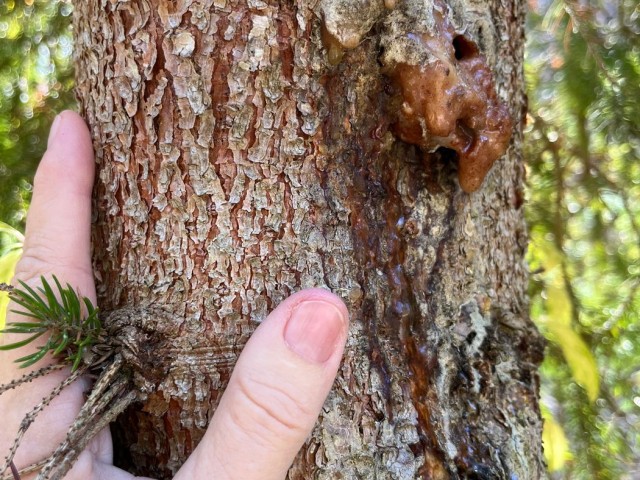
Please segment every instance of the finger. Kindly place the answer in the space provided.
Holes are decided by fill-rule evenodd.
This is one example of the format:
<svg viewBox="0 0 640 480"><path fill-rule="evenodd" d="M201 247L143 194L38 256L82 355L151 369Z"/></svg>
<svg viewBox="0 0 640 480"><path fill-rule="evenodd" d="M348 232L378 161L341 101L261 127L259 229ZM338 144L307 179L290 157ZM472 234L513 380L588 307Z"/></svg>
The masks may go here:
<svg viewBox="0 0 640 480"><path fill-rule="evenodd" d="M295 456L311 431L333 382L341 359L347 332L348 312L339 298L325 290L312 289L297 293L283 302L252 335L237 363L226 391L202 441L175 478L180 479L283 479Z"/></svg>
<svg viewBox="0 0 640 480"><path fill-rule="evenodd" d="M63 285L68 283L95 302L95 295L90 257L90 227L91 191L93 182L94 166L92 147L88 129L80 116L72 111L65 111L57 116L50 131L47 150L35 174L33 197L28 213L23 254L16 267L14 283L20 280L37 286L41 285L40 276L56 275ZM42 337L32 345L7 352L5 356L9 361L24 355L46 340ZM7 373L15 370L15 364L5 361L0 368L0 378L7 378ZM0 343L7 344L17 340L23 340L24 336L5 334L0 339ZM7 323L14 321L19 317L9 313Z"/></svg>
<svg viewBox="0 0 640 480"><path fill-rule="evenodd" d="M90 197L94 171L92 148L88 131L82 119L75 113L68 111L57 116L49 136L48 148L37 170L32 201L28 215L23 256L16 267L15 281L19 279L40 287L40 275L49 276L54 273L63 284L67 282L95 301L93 278L91 271L89 234L90 222ZM83 401L82 393L87 387L87 379L80 379L65 389L37 418L26 434L16 456L16 465L23 467L44 458L62 439ZM0 397L0 411L10 412L0 430L0 451L6 452L25 414L32 408L69 374L69 369L54 371L16 390L8 391ZM28 369L20 369L13 360L32 352L46 341L43 336L31 344L17 349L4 352L0 364L0 383L5 383L46 364L46 358ZM0 344L6 344L25 339L20 335L4 334L0 338ZM24 318L10 312L7 316L7 324Z"/></svg>
<svg viewBox="0 0 640 480"><path fill-rule="evenodd" d="M72 111L64 111L56 117L49 136L48 148L36 172L32 202L28 213L23 256L16 268L15 280L39 282L39 276L54 274L63 282L68 282L75 287L93 284L90 254L91 193L94 175L93 151L89 132L82 118ZM83 295L96 299L92 288L91 291L82 291Z"/></svg>

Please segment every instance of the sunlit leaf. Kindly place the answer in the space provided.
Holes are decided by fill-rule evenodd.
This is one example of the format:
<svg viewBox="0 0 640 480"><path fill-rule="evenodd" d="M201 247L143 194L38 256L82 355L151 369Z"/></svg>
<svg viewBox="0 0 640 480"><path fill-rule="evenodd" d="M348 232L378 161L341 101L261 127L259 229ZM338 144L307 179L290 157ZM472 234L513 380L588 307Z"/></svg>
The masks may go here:
<svg viewBox="0 0 640 480"><path fill-rule="evenodd" d="M22 249L15 249L17 250L10 251L0 258L0 283L7 283L13 278L15 267L22 254ZM8 293L4 292L0 292L0 329L3 329L5 323L7 306L9 302Z"/></svg>
<svg viewBox="0 0 640 480"><path fill-rule="evenodd" d="M558 344L561 348L564 356L571 370L574 380L585 389L588 397L591 401L595 401L598 397L600 385L600 377L595 359L592 353L580 335L569 326L554 322L548 322L545 325L549 332L549 339Z"/></svg>
<svg viewBox="0 0 640 480"><path fill-rule="evenodd" d="M548 322L565 326L570 326L572 321L573 309L571 301L565 284L563 275L558 270L553 280L546 285L546 291L547 299L546 304L547 308Z"/></svg>
<svg viewBox="0 0 640 480"><path fill-rule="evenodd" d="M536 260L540 262L545 272L548 272L560 266L564 255L559 251L550 238L547 232L543 231L531 231L531 244Z"/></svg>
<svg viewBox="0 0 640 480"><path fill-rule="evenodd" d="M561 425L555 420L550 412L545 408L541 409L544 421L543 432L543 444L545 459L550 472L556 472L562 470L565 466L566 462L572 458L569 446L569 442Z"/></svg>
<svg viewBox="0 0 640 480"><path fill-rule="evenodd" d="M19 231L8 224L4 222L0 221L0 234L4 234L8 236L14 238L13 243L20 243L20 244L24 242L24 235Z"/></svg>
<svg viewBox="0 0 640 480"><path fill-rule="evenodd" d="M21 250L14 250L9 252L0 258L0 282L4 283L8 283L10 281L14 274L15 267L21 255Z"/></svg>

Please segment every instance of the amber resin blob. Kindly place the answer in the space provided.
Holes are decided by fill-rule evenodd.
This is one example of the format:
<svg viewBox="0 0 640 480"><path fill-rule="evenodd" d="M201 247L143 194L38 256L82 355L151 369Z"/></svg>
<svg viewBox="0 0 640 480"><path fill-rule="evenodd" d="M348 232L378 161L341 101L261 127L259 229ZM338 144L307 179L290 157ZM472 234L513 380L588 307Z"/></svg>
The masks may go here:
<svg viewBox="0 0 640 480"><path fill-rule="evenodd" d="M394 36L387 40L387 53L383 57L386 73L392 80L399 98L397 102L397 119L394 126L395 133L404 141L418 145L429 153L440 147L450 148L457 153L459 164L459 184L465 192L473 192L479 188L495 161L503 155L508 147L512 131L512 121L506 106L496 94L493 76L485 59L474 42L463 35L457 35L454 29L443 15L435 15L436 21L431 33L410 33L401 38ZM413 49L418 53L411 56L405 54L400 62L398 51Z"/></svg>

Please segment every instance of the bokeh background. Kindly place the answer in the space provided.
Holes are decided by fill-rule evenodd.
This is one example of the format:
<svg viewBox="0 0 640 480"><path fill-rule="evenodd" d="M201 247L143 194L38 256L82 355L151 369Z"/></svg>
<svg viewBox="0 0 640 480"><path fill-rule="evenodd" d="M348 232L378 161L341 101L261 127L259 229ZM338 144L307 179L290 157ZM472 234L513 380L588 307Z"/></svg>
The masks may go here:
<svg viewBox="0 0 640 480"><path fill-rule="evenodd" d="M526 129L527 195L526 212L531 238L529 253L531 314L548 341L542 372L541 407L545 419L544 440L545 454L551 479L640 479L640 230L640 4L635 0L528 0L526 71L529 105ZM68 0L0 0L0 281L9 281L21 250L25 217L31 194L33 173L46 145L48 129L56 113L66 108L74 108L72 51L71 4ZM0 323L6 308L6 295L0 297Z"/></svg>

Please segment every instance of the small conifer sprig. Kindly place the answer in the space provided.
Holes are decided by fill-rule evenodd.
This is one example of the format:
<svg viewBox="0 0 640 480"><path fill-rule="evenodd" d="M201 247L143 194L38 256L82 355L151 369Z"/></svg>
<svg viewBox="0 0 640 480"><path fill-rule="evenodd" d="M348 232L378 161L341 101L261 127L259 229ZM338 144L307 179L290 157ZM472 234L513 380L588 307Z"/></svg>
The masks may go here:
<svg viewBox="0 0 640 480"><path fill-rule="evenodd" d="M0 283L0 291L7 291L18 309L13 311L22 317L8 324L2 332L23 334L24 338L8 345L0 346L0 350L17 349L39 339L47 338L17 361L23 367L32 365L49 354L60 357L60 361L48 364L0 386L0 395L57 370L62 370L57 375L59 381L56 386L25 414L5 455L0 451L0 480L12 477L16 480L22 475L38 471L37 480L51 480L63 478L92 439L132 404L145 399L157 386L157 381L163 370L158 370L154 357L139 356L140 350L145 352L164 349L174 316L161 307L145 305L123 307L105 314L101 311L102 321L98 318L98 310L88 298L80 296L68 283L64 288L55 276L49 282L41 277L42 286L33 288L22 282L16 288ZM28 430L42 411L67 387L89 372L95 380L93 386L63 441L47 458L19 470L12 466L16 454ZM71 372L64 367L71 365Z"/></svg>
<svg viewBox="0 0 640 480"><path fill-rule="evenodd" d="M79 367L94 344L99 340L102 328L97 309L87 297L82 297L68 284L64 288L57 278L53 276L54 287L43 277L41 277L42 287L35 289L20 281L20 286L9 289L9 297L24 310L11 310L17 314L26 317L27 321L8 323L0 333L15 333L29 335L26 339L9 344L0 346L0 350L9 350L23 347L45 334L49 335L47 342L34 352L14 360L23 368L33 365L50 352L54 357L66 354L66 359L72 366L72 372Z"/></svg>

